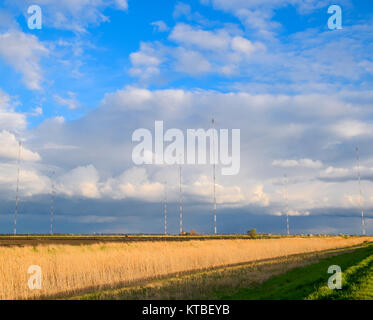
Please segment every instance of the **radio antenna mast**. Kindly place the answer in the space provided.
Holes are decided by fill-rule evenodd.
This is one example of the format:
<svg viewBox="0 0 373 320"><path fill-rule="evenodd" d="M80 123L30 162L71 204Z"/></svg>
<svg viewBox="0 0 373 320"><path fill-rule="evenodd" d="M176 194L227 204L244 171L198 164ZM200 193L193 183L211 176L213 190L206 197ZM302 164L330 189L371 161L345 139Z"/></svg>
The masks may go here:
<svg viewBox="0 0 373 320"><path fill-rule="evenodd" d="M181 157L180 155L179 173L179 194L180 212L180 236L183 232L183 207L182 190L182 174L181 161Z"/></svg>
<svg viewBox="0 0 373 320"><path fill-rule="evenodd" d="M363 201L361 184L360 167L359 153L359 149L360 148L356 147L356 151L357 167L358 175L359 193L359 198L361 210L361 217L362 229L362 233L365 237L366 233L365 222L364 218L364 214Z"/></svg>
<svg viewBox="0 0 373 320"><path fill-rule="evenodd" d="M212 132L213 138L212 136L213 148L213 192L214 210L214 232L215 236L217 234L216 213L216 173L215 154L215 121L213 117L212 122Z"/></svg>
<svg viewBox="0 0 373 320"><path fill-rule="evenodd" d="M286 203L286 221L287 231L287 235L290 235L289 220L289 213L288 196L288 179L286 173L284 176L285 184L284 182L285 190L284 195Z"/></svg>
<svg viewBox="0 0 373 320"><path fill-rule="evenodd" d="M167 235L167 180L165 183L164 202L164 234Z"/></svg>
<svg viewBox="0 0 373 320"><path fill-rule="evenodd" d="M14 235L18 234L17 233L16 227L17 223L18 208L19 196L19 191L20 165L21 153L21 149L22 145L20 140L19 143L19 145L17 165L17 174L16 193L16 202L15 206L14 225Z"/></svg>
<svg viewBox="0 0 373 320"><path fill-rule="evenodd" d="M54 210L54 197L55 193L54 178L55 173L53 170L51 177L51 199L50 216L50 234L53 235L53 228Z"/></svg>

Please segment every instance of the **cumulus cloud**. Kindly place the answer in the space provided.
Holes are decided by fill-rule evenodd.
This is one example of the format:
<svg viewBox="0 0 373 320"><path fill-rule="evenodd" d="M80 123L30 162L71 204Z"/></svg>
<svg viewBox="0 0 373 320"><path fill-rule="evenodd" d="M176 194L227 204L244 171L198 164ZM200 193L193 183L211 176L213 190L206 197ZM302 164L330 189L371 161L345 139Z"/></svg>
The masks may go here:
<svg viewBox="0 0 373 320"><path fill-rule="evenodd" d="M213 182L211 178L203 174L194 179L190 184L184 187L184 192L188 195L199 199L199 200L211 202L213 198L211 198L213 187ZM245 200L245 196L240 187L236 185L237 186L225 186L221 184L217 183L215 187L216 189L216 195L217 203L222 204L231 204L240 203Z"/></svg>
<svg viewBox="0 0 373 320"><path fill-rule="evenodd" d="M51 181L44 172L56 169L56 196L82 198L92 203L105 202L159 202L163 199L164 185L167 180L170 202L178 202L178 168L170 166L134 166L130 155L134 145L131 139L133 131L139 128L154 129L154 120L163 120L166 128L189 129L210 128L213 115L217 129L241 129L241 175L228 177L217 176L216 191L219 208L240 207L262 213L283 212L284 202L281 180L285 169L289 177L289 197L290 215L299 216L341 208L355 209L358 194L353 146L359 141L363 151L361 170L364 193L373 194L373 161L371 121L372 93L369 86L372 70L371 53L371 22L344 27L343 32L324 32L325 25L291 34L286 33L286 42L281 36L284 30L277 21L276 10L292 3L303 15L322 7L326 2L295 0L284 1L204 0L200 1L235 16L234 22L224 14L221 21L207 21L187 4L177 2L173 15L178 20L171 28L162 20L152 22L148 28L159 32L156 42L141 42L137 51L129 55L129 74L139 79L141 85L155 83L157 88L166 82L176 80L176 84L183 83L183 89L150 90L143 86L129 86L107 94L97 107L74 121L65 120L62 116L48 119L37 125L41 117L27 130L26 116L41 115L42 108L23 114L16 112L17 101L0 91L0 158L0 183L2 198L8 191L14 194L16 169L17 140L20 130L27 138L23 151L24 159L21 170L21 190L23 195L42 195L50 192ZM110 19L103 14L108 7L127 11L127 0L84 0L60 2L45 0L42 8L45 26L74 32L76 40L45 44L33 36L14 29L2 32L5 22L0 21L0 57L20 74L29 89L40 90L44 81L42 59L53 54L53 60L67 65L88 63L92 56L85 56L80 39L89 36L93 27ZM212 168L208 166L183 166L183 195L186 203L210 205L212 201ZM52 96L58 104L74 110L78 105L75 94L67 90ZM16 0L8 3L24 10L31 1ZM191 77L202 78L207 89L202 91ZM112 218L104 219L92 214L94 221L112 222ZM366 197L364 205L373 206L373 198ZM72 53L73 61L62 54L64 50ZM43 101L44 117L50 114ZM0 11L0 17L9 18ZM67 112L61 107L58 112Z"/></svg>
<svg viewBox="0 0 373 320"><path fill-rule="evenodd" d="M189 50L182 48L177 48L176 55L177 59L175 62L175 71L181 72L192 75L208 73L208 72L212 71L212 67L209 61L201 54L197 51Z"/></svg>
<svg viewBox="0 0 373 320"><path fill-rule="evenodd" d="M253 42L239 35L231 34L228 29L205 30L201 28L182 23L178 23L174 28L168 38L186 47L199 49L205 51L212 51L221 54L228 58L230 53L240 53L248 56L259 50L265 50L264 44L260 42Z"/></svg>
<svg viewBox="0 0 373 320"><path fill-rule="evenodd" d="M144 128L154 132L154 120L163 120L165 129L177 128L183 131L187 129L210 128L211 122L210 114L214 114L217 129L241 129L241 170L238 176L217 176L216 190L218 203L222 206L260 206L270 213L276 211L284 203L282 183L274 183L276 178L281 179L285 166L289 177L289 201L292 209L301 212L310 212L316 208L344 207L349 205L339 194L355 194L357 181L346 180L344 175L352 173L355 162L339 164L341 168L350 168L350 172L335 173L338 167L330 159L331 155L337 159L345 159L346 141L342 141L333 151L324 149L325 145L337 137L330 135L330 128L354 110L359 110L366 102L363 96L354 99L352 95L347 96L337 95L319 95L320 103L311 110L303 106L311 99L309 95L286 96L282 95L257 95L240 92L221 93L207 90L152 90L135 87L127 87L106 95L96 110L73 122L68 122L61 118L48 120L32 131L31 150L37 148L43 163L57 166L56 186L58 194L68 197L79 197L91 199L114 199L119 200L134 199L140 201L157 202L163 198L164 184L168 180L170 201L178 201L178 172L176 167L151 165L135 167L131 155L134 144L130 138L135 129ZM183 171L183 192L188 202L211 203L212 189L211 166L184 166ZM367 181L369 161L373 156L368 149L361 167L363 180ZM321 155L319 160L309 158L315 154ZM282 118L267 116L282 113ZM327 107L334 108L333 112L325 112ZM333 185L332 181L338 182L338 188ZM350 150L354 159L354 147ZM354 114L357 119L360 112Z"/></svg>
<svg viewBox="0 0 373 320"><path fill-rule="evenodd" d="M201 49L208 50L223 50L227 49L230 41L230 36L224 29L215 31L215 32L198 29L186 24L180 23L175 26L170 35L169 38L174 41L189 46L194 46Z"/></svg>
<svg viewBox="0 0 373 320"><path fill-rule="evenodd" d="M56 192L64 194L70 196L74 196L92 198L100 198L100 193L98 189L99 173L93 165L88 165L75 168L72 170L59 177L56 186Z"/></svg>
<svg viewBox="0 0 373 320"><path fill-rule="evenodd" d="M115 178L111 178L104 183L102 190L103 194L108 197L116 199L140 199L144 201L158 201L162 196L164 192L164 185L159 182L150 182L146 170L143 168L138 168L134 167L123 172L119 177Z"/></svg>
<svg viewBox="0 0 373 320"><path fill-rule="evenodd" d="M20 195L24 197L30 197L42 194L48 194L50 191L50 185L51 187L50 179L44 175L34 168L28 167L23 163L21 167L19 178L19 187ZM14 199L14 193L16 189L17 173L18 168L16 164L12 163L6 163L0 162L0 187L2 194L2 200L6 200L9 198Z"/></svg>
<svg viewBox="0 0 373 320"><path fill-rule="evenodd" d="M247 63L251 60L254 54L261 51L265 51L267 47L262 43L257 41L253 42L241 36L232 34L224 29L208 30L182 23L178 23L171 32L168 39L178 44L177 48L156 43L141 44L139 51L131 53L130 58L133 66L130 70L130 74L142 78L149 78L149 75L159 75L161 71L161 67L167 70L187 74L193 76L209 73L217 73L227 75L236 74L240 72L238 65Z"/></svg>
<svg viewBox="0 0 373 320"><path fill-rule="evenodd" d="M145 43L141 43L139 52L134 52L130 54L130 59L132 64L132 68L130 70L130 74L133 76L137 76L143 79L147 79L156 76L160 73L160 65L162 61L163 57L162 57L160 52L150 45Z"/></svg>
<svg viewBox="0 0 373 320"><path fill-rule="evenodd" d="M338 80L343 79L357 88L362 77L371 75L371 63L369 53L371 44L364 40L372 37L371 21L346 27L342 33L325 32L323 24L318 28L301 28L292 34L287 34L287 42L280 37L284 32L282 25L276 21L275 10L291 5L298 9L298 13L306 14L327 5L327 1L321 2L291 0L282 2L276 1L216 1L209 2L213 8L231 13L240 19L241 24L233 27L231 23L226 23L223 28L220 24L206 23L192 18L193 14L190 6L182 3L177 3L174 14L176 18L186 18L187 22L178 22L171 31L167 39L178 45L178 51L165 41L151 43L147 45L156 49L163 45L161 64L151 70L156 71L158 75L178 73L192 77L197 77L203 74L224 76L228 82L237 77L237 83L229 83L230 88L243 89L252 92L264 91L297 92L320 92L339 91L343 84ZM189 66L191 61L197 62L199 67L191 72ZM143 69L137 69L134 65L133 75L141 76ZM183 54L189 53L192 57L188 57ZM197 20L192 25L191 20ZM345 51L346 46L351 50Z"/></svg>
<svg viewBox="0 0 373 320"><path fill-rule="evenodd" d="M255 187L253 194L253 196L251 197L249 202L253 203L257 203L267 206L270 204L270 198L268 194L267 194L263 191L264 187L263 185L259 185Z"/></svg>
<svg viewBox="0 0 373 320"><path fill-rule="evenodd" d="M15 132L19 132L26 128L26 117L24 114L15 112L12 101L11 102L11 97L0 89L0 129Z"/></svg>
<svg viewBox="0 0 373 320"><path fill-rule="evenodd" d="M231 42L232 49L238 52L240 52L246 55L249 55L256 51L257 48L256 47L251 41L240 36L237 36L233 38ZM263 47L264 47L261 43L260 45Z"/></svg>
<svg viewBox="0 0 373 320"><path fill-rule="evenodd" d="M99 171L92 165L77 167L57 177L56 190L56 194L71 197L76 197L92 199L109 199L113 200L136 199L143 201L159 201L164 191L164 185L159 182L153 182L149 180L146 169L133 167L125 171L118 176L105 179L101 177Z"/></svg>
<svg viewBox="0 0 373 320"><path fill-rule="evenodd" d="M19 152L19 144L15 137L16 136L7 131L3 130L0 133L0 157L12 159L17 159ZM39 154L28 149L22 146L21 151L21 160L26 161L38 161L42 159Z"/></svg>
<svg viewBox="0 0 373 320"><path fill-rule="evenodd" d="M28 34L16 30L12 30L0 35L0 56L18 72L22 74L23 78L23 81L28 88L32 90L37 90L41 89L41 83L43 79L42 70L40 66L40 59L49 54L49 50L40 42L36 36Z"/></svg>

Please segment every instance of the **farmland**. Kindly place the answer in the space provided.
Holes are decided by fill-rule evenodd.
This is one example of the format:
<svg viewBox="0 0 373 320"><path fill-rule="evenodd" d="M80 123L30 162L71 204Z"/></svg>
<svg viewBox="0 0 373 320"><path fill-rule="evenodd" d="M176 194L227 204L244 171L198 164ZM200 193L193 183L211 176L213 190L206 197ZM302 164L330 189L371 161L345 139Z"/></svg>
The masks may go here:
<svg viewBox="0 0 373 320"><path fill-rule="evenodd" d="M173 241L206 240L243 239L252 239L252 236L237 234L239 235L197 235L193 236L187 235L183 236L165 235L89 235L31 235L8 236L4 235L0 236L0 246L26 246L49 245L59 244L64 245L85 245L101 243L112 243L135 242ZM256 238L279 238L282 236L272 235L260 235Z"/></svg>
<svg viewBox="0 0 373 320"><path fill-rule="evenodd" d="M103 292L107 290L144 285L157 281L165 281L174 277L192 276L205 272L212 272L220 279L220 283L234 287L235 273L252 272L260 264L269 272L261 272L256 277L265 279L274 274L280 274L297 266L316 261L320 255L333 255L363 244L363 242L373 239L366 237L303 237L263 239L235 238L213 238L205 237L204 240L191 238L187 241L160 241L153 238L143 241L103 241L96 243L85 243L87 238L82 237L81 242L58 244L41 240L33 239L30 245L18 243L12 246L8 239L7 245L0 246L0 299L66 298L92 292ZM41 267L43 276L42 289L30 291L27 285L28 277L27 270L30 265L37 265ZM221 268L226 268L232 275L221 278ZM208 292L205 285L194 286L202 292ZM177 298L177 294L169 294L167 298ZM252 266L243 271L242 266Z"/></svg>

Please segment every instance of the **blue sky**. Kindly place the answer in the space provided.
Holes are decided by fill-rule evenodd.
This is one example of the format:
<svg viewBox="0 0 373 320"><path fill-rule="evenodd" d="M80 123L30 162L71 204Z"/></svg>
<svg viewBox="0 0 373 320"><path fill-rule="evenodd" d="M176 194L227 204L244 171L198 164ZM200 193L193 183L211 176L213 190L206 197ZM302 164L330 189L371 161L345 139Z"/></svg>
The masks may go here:
<svg viewBox="0 0 373 320"><path fill-rule="evenodd" d="M373 5L372 1L252 0L136 1L127 0L0 1L0 142L0 196L3 200L0 209L0 232L11 232L15 193L17 140L22 140L24 147L20 185L22 205L20 215L20 232L42 232L46 229L40 221L48 221L51 172L56 171L56 232L160 232L162 199L164 178L169 182L170 202L175 204L175 233L177 229L177 169L157 166L135 166L131 159L133 130L144 127L151 130L155 120L164 120L166 128L208 128L211 116L215 115L218 128L241 129L241 170L239 175L230 177L217 176L221 232L242 232L242 228L257 227L267 232L285 232L278 221L284 213L282 178L285 172L289 176L290 204L294 221L300 221L294 232L339 232L360 233L354 147L359 144L361 152L362 178L368 229L372 234L373 184L372 122L373 74ZM187 206L186 226L206 233L211 232L211 169L205 166L185 166L183 184ZM342 9L342 30L328 30L328 6L338 4ZM43 22L41 30L27 28L28 6L40 4Z"/></svg>

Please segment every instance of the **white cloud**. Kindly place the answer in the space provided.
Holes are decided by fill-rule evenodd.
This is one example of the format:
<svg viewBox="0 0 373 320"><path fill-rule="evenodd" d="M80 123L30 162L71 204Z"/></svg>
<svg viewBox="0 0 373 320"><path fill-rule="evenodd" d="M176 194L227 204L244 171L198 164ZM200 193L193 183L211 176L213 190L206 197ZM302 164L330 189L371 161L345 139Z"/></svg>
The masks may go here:
<svg viewBox="0 0 373 320"><path fill-rule="evenodd" d="M270 197L263 191L264 187L263 185L257 185L253 193L254 194L251 198L249 202L250 203L257 203L267 206L270 204Z"/></svg>
<svg viewBox="0 0 373 320"><path fill-rule="evenodd" d="M310 214L310 212L308 211L301 212L301 211L294 210L290 210L286 213L287 212L275 212L274 215L279 216L285 216L287 214L290 216L309 216Z"/></svg>
<svg viewBox="0 0 373 320"><path fill-rule="evenodd" d="M95 199L101 199L103 198L119 200L128 199L138 199L144 201L158 201L164 192L164 186L158 182L151 182L148 177L146 169L134 167L125 171L117 177L111 177L106 180L102 179L98 170L92 165L76 167L68 172L63 174L57 178L56 189L57 194L64 195L71 197L79 197Z"/></svg>
<svg viewBox="0 0 373 320"><path fill-rule="evenodd" d="M15 112L12 103L11 99L9 95L5 93L0 89L0 130L6 130L14 132L18 132L26 128L26 116L23 114Z"/></svg>
<svg viewBox="0 0 373 320"><path fill-rule="evenodd" d="M184 187L184 191L187 195L196 197L200 200L211 202L212 198L213 182L211 178L203 174L199 176L193 181L188 185ZM240 187L238 186L225 186L221 184L217 183L216 186L216 195L217 203L222 204L228 204L241 203L245 200L245 196Z"/></svg>
<svg viewBox="0 0 373 320"><path fill-rule="evenodd" d="M212 70L211 65L208 60L206 60L204 56L197 51L189 50L182 48L178 48L175 54L177 60L175 62L175 71L182 72L188 74L194 75L206 73L210 72Z"/></svg>
<svg viewBox="0 0 373 320"><path fill-rule="evenodd" d="M49 150L73 150L78 149L78 147L71 145L62 145L51 143L46 143L42 148L42 149Z"/></svg>
<svg viewBox="0 0 373 320"><path fill-rule="evenodd" d="M126 0L115 0L116 6L117 4L118 9L123 10L125 10L125 12L128 8L128 1Z"/></svg>
<svg viewBox="0 0 373 320"><path fill-rule="evenodd" d="M251 10L256 11L261 9L264 10L275 9L288 6L289 5L293 5L297 7L301 10L301 13L309 13L310 11L325 7L330 4L330 0L322 0L318 1L310 0L281 0L283 1L275 0L253 0L249 1L245 0L201 0L201 4L202 3L206 5L212 5L216 8L228 11L232 11L236 13L243 11ZM344 3L346 1L340 0Z"/></svg>
<svg viewBox="0 0 373 320"><path fill-rule="evenodd" d="M31 111L33 112L27 113L31 116L41 116L43 114L43 110L42 107L36 107Z"/></svg>
<svg viewBox="0 0 373 320"><path fill-rule="evenodd" d="M252 42L240 36L237 36L232 39L232 44L231 42L232 48L233 50L249 55L253 53L256 49Z"/></svg>
<svg viewBox="0 0 373 320"><path fill-rule="evenodd" d="M329 166L329 167L322 172L321 171L320 177L325 179L327 178L331 179L342 178L350 177L351 175L351 170L346 168L338 168L331 166Z"/></svg>
<svg viewBox="0 0 373 320"><path fill-rule="evenodd" d="M160 120L172 117L180 117L184 111L185 112L192 107L192 103L193 93L179 89L159 90L152 91L152 90L129 86L122 90L119 90L114 93L106 94L101 104L106 108L113 109L113 112L118 112L118 110L127 111L141 111L146 112L149 116L152 112L156 113Z"/></svg>
<svg viewBox="0 0 373 320"><path fill-rule="evenodd" d="M191 8L190 5L180 2L178 2L175 6L173 13L173 17L176 19L177 19L183 16L187 16L186 17L190 16L191 12Z"/></svg>
<svg viewBox="0 0 373 320"><path fill-rule="evenodd" d="M132 132L140 127L154 131L154 120L164 120L165 129L209 128L212 124L209 114L215 117L217 128L241 129L241 170L239 175L230 177L217 176L217 200L221 206L261 206L264 212L276 212L284 202L282 191L283 185L275 182L283 177L283 166L293 167L297 170L288 170L289 180L289 203L292 210L306 212L318 208L346 207L347 204L340 194L353 194L357 190L355 174L354 181L349 178L331 179L333 168L326 172L308 169L319 169L325 166L352 168L355 164L353 146L350 157L345 157L349 142L343 141L331 150L322 149L328 142L335 141L335 136L330 134L330 128L353 112L356 119L364 119L365 114L360 112L367 103L369 95L338 94L318 95L320 103L316 105L308 101L317 101L316 96L302 95L257 95L240 92L221 93L207 90L152 90L135 87L127 87L112 93L107 94L97 109L77 120L71 122L60 119L48 120L32 131L31 150L37 150L45 163L59 167L56 186L60 195L105 199L132 199L148 201L160 201L163 196L163 183L167 178L170 191L169 198L177 202L177 168L166 166L148 166L133 168L131 153L134 145L131 140ZM211 166L184 166L183 171L183 188L186 199L204 203L211 202L212 189ZM361 170L366 192L372 192L370 184L372 172L363 168L370 168L373 153L367 148L364 155ZM317 154L322 158L315 160L304 155ZM366 144L373 139L373 135L366 135Z"/></svg>
<svg viewBox="0 0 373 320"><path fill-rule="evenodd" d="M317 169L322 167L323 163L322 162L318 160L314 160L305 158L306 159L294 160L274 160L272 163L273 166L283 167L285 168L296 167L300 167Z"/></svg>
<svg viewBox="0 0 373 320"><path fill-rule="evenodd" d="M115 178L111 178L103 184L102 191L105 197L110 197L116 199L140 199L144 201L157 201L161 198L164 193L164 185L159 182L150 182L146 170L143 168L138 168L134 167L123 172L119 177Z"/></svg>
<svg viewBox="0 0 373 320"><path fill-rule="evenodd" d="M340 122L339 122L332 126L331 128L334 133L341 137L347 138L351 138L364 135L369 135L373 132L370 124L365 123L361 121L355 120L345 120Z"/></svg>
<svg viewBox="0 0 373 320"><path fill-rule="evenodd" d="M43 15L43 24L50 27L65 30L69 30L80 33L85 33L90 26L95 26L103 22L109 21L109 18L103 14L104 10L109 7L124 11L128 10L128 0L66 0L62 1L48 0L44 0L38 4L41 6ZM26 14L26 9L30 5L35 4L35 0L13 0L10 5L17 8Z"/></svg>
<svg viewBox="0 0 373 320"><path fill-rule="evenodd" d="M200 29L194 28L186 24L180 23L175 26L170 35L169 39L187 46L194 46L200 49L207 50L225 50L229 47L230 38L229 34L224 30L218 30L214 32Z"/></svg>
<svg viewBox="0 0 373 320"><path fill-rule="evenodd" d="M253 42L241 36L228 33L231 32L238 32L234 28L220 29L210 31L183 23L178 23L173 29L168 39L175 42L180 46L176 47L161 45L158 43L141 43L139 51L130 54L130 58L133 66L130 70L131 75L149 79L151 76L160 75L161 71L174 71L194 76L209 73L216 73L230 76L242 72L240 66L249 63L256 53L260 51L265 51L266 47L260 41Z"/></svg>
<svg viewBox="0 0 373 320"><path fill-rule="evenodd" d="M79 103L76 99L76 94L72 92L68 92L68 98L64 98L58 95L54 95L54 98L57 103L63 106L67 106L70 110L74 110L78 108L79 107Z"/></svg>
<svg viewBox="0 0 373 320"><path fill-rule="evenodd" d="M75 196L91 198L100 198L100 193L98 188L99 178L99 173L93 165L84 166L78 167L59 177L56 186L56 192L64 194L68 196Z"/></svg>
<svg viewBox="0 0 373 320"><path fill-rule="evenodd" d="M247 79L248 83L244 83L243 79L239 79L234 89L237 85L253 92L257 92L258 87L265 92L277 90L288 92L325 92L332 90L339 90L342 84L338 79L343 79L358 85L363 75L371 74L370 51L363 38L371 39L371 23L367 22L362 25L356 25L345 27L343 33L333 33L323 30L324 24L317 28L310 28L288 35L287 42L277 36L284 31L281 25L274 20L276 9L291 5L295 6L300 13L308 13L323 6L326 2L316 2L299 0L279 1L221 1L217 0L211 2L216 9L220 9L232 13L240 19L242 26L233 27L229 23L222 27L212 23L205 23L193 18L190 6L180 3L176 6L175 13L177 17L186 17L188 21L197 20L197 24L177 23L167 38L179 45L179 49L190 50L191 53L200 55L199 61L207 61L211 66L212 73L227 77L230 81L233 76L240 76ZM162 68L157 68L157 74L175 71L185 73L186 68L178 68L178 56L174 47L164 44ZM186 72L190 76L199 76L199 72ZM136 69L136 74L141 75L141 69ZM159 43L154 43L153 47L159 47ZM168 62L176 58L175 64ZM348 46L350 51L344 50ZM329 59L333 55L336 59Z"/></svg>
<svg viewBox="0 0 373 320"><path fill-rule="evenodd" d="M238 0L213 0L211 1L204 1L203 4L212 4L214 8L229 12L239 18L244 25L252 30L263 38L272 38L276 32L280 25L272 20L273 15L276 8L284 7L290 4L301 4L304 0L287 0L283 1L271 0L258 1L256 0L252 1Z"/></svg>
<svg viewBox="0 0 373 320"><path fill-rule="evenodd" d="M14 135L7 131L3 130L1 131L0 132L0 157L13 159L17 159L18 158L19 150L19 144ZM21 160L26 161L37 161L41 160L41 158L39 154L31 151L23 146L21 149Z"/></svg>
<svg viewBox="0 0 373 320"><path fill-rule="evenodd" d="M141 49L143 51L132 53L130 56L131 62L135 65L155 66L158 66L160 63L160 59L148 53L146 53L146 50L150 48L145 45L143 45Z"/></svg>
<svg viewBox="0 0 373 320"><path fill-rule="evenodd" d="M154 27L154 31L163 32L165 32L169 30L169 28L165 22L160 20L156 21L155 21L150 24Z"/></svg>
<svg viewBox="0 0 373 320"><path fill-rule="evenodd" d="M153 102L153 92L147 89L140 88L134 87L129 87L124 90L119 90L114 93L106 94L102 103L103 105L116 107L122 109L146 109L149 107L148 102Z"/></svg>
<svg viewBox="0 0 373 320"><path fill-rule="evenodd" d="M41 87L41 83L43 79L42 70L39 64L42 57L49 54L49 50L40 42L36 36L28 34L16 30L12 30L0 35L0 56L17 71L23 75L23 81L28 88L32 90L39 90Z"/></svg>
<svg viewBox="0 0 373 320"><path fill-rule="evenodd" d="M19 185L19 189L21 197L31 197L35 195L45 194L50 192L50 182L49 178L43 175L35 169L27 167L24 162L20 168ZM0 188L2 192L2 199L9 198L14 199L14 193L16 189L17 173L17 165L8 163L0 163Z"/></svg>
<svg viewBox="0 0 373 320"><path fill-rule="evenodd" d="M145 43L141 43L139 52L134 52L130 54L130 59L133 67L130 70L130 74L133 76L137 76L143 79L147 79L159 75L160 71L159 67L162 61L161 53L154 48L150 45Z"/></svg>
<svg viewBox="0 0 373 320"><path fill-rule="evenodd" d="M357 181L358 173L358 169L354 162L354 165L349 168L340 168L331 166L321 172L318 178L323 181L332 182L340 182ZM368 167L360 164L360 175L362 180L373 181L373 167Z"/></svg>

